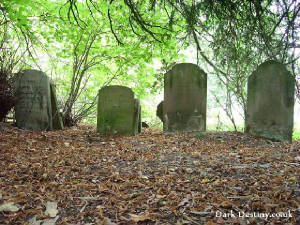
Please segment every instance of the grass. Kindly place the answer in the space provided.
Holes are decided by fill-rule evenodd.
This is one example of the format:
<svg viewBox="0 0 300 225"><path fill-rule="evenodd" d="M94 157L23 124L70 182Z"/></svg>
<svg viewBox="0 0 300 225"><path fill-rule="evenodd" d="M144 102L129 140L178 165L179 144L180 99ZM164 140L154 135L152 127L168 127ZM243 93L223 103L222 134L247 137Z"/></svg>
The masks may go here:
<svg viewBox="0 0 300 225"><path fill-rule="evenodd" d="M193 136L197 138L202 139L206 138L206 134L204 133L198 133L194 135Z"/></svg>
<svg viewBox="0 0 300 225"><path fill-rule="evenodd" d="M221 124L221 126L217 127L217 123L213 123L215 124L207 124L207 130L212 131L234 131L234 127L230 124ZM297 127L296 123L294 123L294 127L293 136L292 135L293 140L299 140L300 138L300 128ZM244 130L244 125L242 124L238 124L237 126L237 130L241 132L245 131Z"/></svg>

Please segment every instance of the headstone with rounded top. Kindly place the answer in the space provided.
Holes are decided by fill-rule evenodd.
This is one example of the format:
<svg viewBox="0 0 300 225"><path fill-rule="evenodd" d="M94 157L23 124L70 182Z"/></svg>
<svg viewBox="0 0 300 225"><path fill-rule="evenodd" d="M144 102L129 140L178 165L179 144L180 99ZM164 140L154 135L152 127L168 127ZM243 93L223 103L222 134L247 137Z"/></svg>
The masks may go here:
<svg viewBox="0 0 300 225"><path fill-rule="evenodd" d="M248 79L248 86L247 105L245 123L245 133L249 133L254 135L268 138L280 141L292 142L293 124L294 100L295 83L294 79L283 64L272 60L263 63L256 69Z"/></svg>
<svg viewBox="0 0 300 225"><path fill-rule="evenodd" d="M16 76L15 84L16 96L17 101L15 107L15 111L16 123L17 127L24 129L35 130L41 131L52 130L52 116L50 88L50 83L49 79L46 74L41 71L35 70L24 70Z"/></svg>
<svg viewBox="0 0 300 225"><path fill-rule="evenodd" d="M206 113L207 91L207 74L196 65L189 63L182 63L176 65L168 72L164 75L164 91L163 114L163 128L165 133L177 133L199 131L205 131L206 127Z"/></svg>
<svg viewBox="0 0 300 225"><path fill-rule="evenodd" d="M130 88L122 86L116 85L106 86L99 90L98 105L97 127L97 131L104 134L136 135L138 128L139 102L134 100L134 92Z"/></svg>

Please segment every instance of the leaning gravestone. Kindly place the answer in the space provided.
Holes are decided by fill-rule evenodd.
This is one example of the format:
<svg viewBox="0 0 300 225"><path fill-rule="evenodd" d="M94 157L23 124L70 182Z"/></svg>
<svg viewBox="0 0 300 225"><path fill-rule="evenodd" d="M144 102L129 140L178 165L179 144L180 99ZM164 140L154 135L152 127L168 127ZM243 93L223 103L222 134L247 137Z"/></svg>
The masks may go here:
<svg viewBox="0 0 300 225"><path fill-rule="evenodd" d="M171 71L167 72L164 77L164 91L163 114L163 127L165 133L200 131L205 131L206 127L206 113L207 91L207 74L196 65L188 63L182 63L174 66Z"/></svg>
<svg viewBox="0 0 300 225"><path fill-rule="evenodd" d="M163 101L162 101L157 105L156 116L160 118L159 119L163 122Z"/></svg>
<svg viewBox="0 0 300 225"><path fill-rule="evenodd" d="M139 102L134 100L134 93L130 88L122 86L114 85L116 86L108 86L104 87L99 91L98 106L97 131L101 133L108 134L134 135L136 134L138 129L139 112Z"/></svg>
<svg viewBox="0 0 300 225"><path fill-rule="evenodd" d="M51 105L53 129L56 130L60 130L64 128L62 119L61 114L59 111L58 102L57 103L56 92L56 88L54 84L52 83L50 83L51 99Z"/></svg>
<svg viewBox="0 0 300 225"><path fill-rule="evenodd" d="M245 122L245 132L255 135L270 138L275 140L292 142L293 122L294 100L294 93L295 85L294 80L283 64L275 61L267 61L259 66L248 79L248 89L247 106Z"/></svg>
<svg viewBox="0 0 300 225"><path fill-rule="evenodd" d="M43 72L35 70L25 70L16 76L15 86L17 101L15 107L15 111L16 123L17 127L25 129L43 131L48 130L52 130L52 119L50 87L50 82L48 77Z"/></svg>
<svg viewBox="0 0 300 225"><path fill-rule="evenodd" d="M135 108L133 109L135 109L134 120L135 126L134 124L135 128L135 133L141 133L142 126L141 117L141 107L139 99L134 99Z"/></svg>

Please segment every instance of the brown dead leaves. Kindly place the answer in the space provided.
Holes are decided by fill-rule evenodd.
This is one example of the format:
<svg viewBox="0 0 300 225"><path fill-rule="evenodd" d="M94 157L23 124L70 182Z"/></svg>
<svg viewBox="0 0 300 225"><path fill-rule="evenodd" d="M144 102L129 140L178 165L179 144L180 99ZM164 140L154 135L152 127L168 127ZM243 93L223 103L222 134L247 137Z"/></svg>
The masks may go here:
<svg viewBox="0 0 300 225"><path fill-rule="evenodd" d="M299 142L295 142L291 145L282 143L274 143L266 140L229 132L203 134L194 136L182 135L163 135L161 131L148 129L134 137L116 137L97 134L92 127L82 126L55 132L39 132L23 131L15 128L3 129L0 134L0 207L6 204L17 206L18 210L0 211L0 224L25 224L37 215L37 220L41 219L46 211L48 216L59 216L55 224L104 224L108 225L123 224L238 224L299 224L299 204L300 200L299 189ZM240 212L251 212L272 213L289 211L293 214L291 218L279 217L266 218L226 217L217 217L217 212L225 214L231 212L236 215ZM57 202L57 209L46 210L47 202Z"/></svg>

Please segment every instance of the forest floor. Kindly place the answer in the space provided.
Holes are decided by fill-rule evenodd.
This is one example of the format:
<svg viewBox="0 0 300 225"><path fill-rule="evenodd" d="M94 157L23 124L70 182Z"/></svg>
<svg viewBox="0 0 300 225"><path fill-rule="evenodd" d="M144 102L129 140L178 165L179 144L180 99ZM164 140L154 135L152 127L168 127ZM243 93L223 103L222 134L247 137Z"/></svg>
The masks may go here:
<svg viewBox="0 0 300 225"><path fill-rule="evenodd" d="M299 185L300 175L300 141L295 141L291 144L275 142L235 132L209 132L190 135L164 135L160 130L144 129L142 133L132 137L106 136L96 133L94 127L82 126L51 132L38 132L26 131L2 124L0 131L0 224L24 224L28 225L75 224L97 225L134 224L172 224L176 225L191 224L203 224L208 225L229 224L300 224L300 189Z"/></svg>

